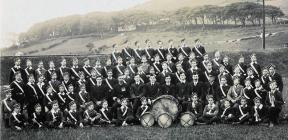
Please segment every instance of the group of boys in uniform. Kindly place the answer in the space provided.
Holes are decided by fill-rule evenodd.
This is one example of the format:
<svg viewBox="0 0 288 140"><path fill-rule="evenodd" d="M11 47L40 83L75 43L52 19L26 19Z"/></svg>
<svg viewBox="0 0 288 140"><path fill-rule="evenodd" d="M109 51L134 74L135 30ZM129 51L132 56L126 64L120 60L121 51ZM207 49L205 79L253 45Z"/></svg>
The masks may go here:
<svg viewBox="0 0 288 140"><path fill-rule="evenodd" d="M90 65L90 58L84 58L82 67L77 58L72 58L72 66L68 68L66 59L61 57L60 67L56 68L54 62L50 60L47 71L42 61L38 61L38 68L34 69L31 59L26 59L26 68L21 68L21 60L16 57L14 66L10 71L10 89L6 91L6 97L2 102L2 111L5 126L20 130L26 127L39 128L57 128L70 127L74 128L99 125L108 125L125 126L140 123L141 116L150 110L155 99L162 95L170 95L178 99L182 108L181 112L191 112L195 117L195 122L210 124L218 123L249 124L268 123L270 127L278 123L279 116L284 102L282 96L283 84L281 76L276 71L276 66L261 67L257 62L256 53L250 56L250 64L246 63L242 55L236 65L231 64L228 55L223 57L219 51L215 52L214 58L209 57L199 39L195 40L195 44L192 48L186 45L184 38L178 47L174 46L173 40L168 41L168 47L164 47L163 42L158 40L157 45L152 47L150 40L145 40L145 47L141 49L139 41L134 42L135 47L131 48L131 43L126 40L124 49L119 51L117 44L113 45L114 50L104 64L97 58L94 66Z"/></svg>

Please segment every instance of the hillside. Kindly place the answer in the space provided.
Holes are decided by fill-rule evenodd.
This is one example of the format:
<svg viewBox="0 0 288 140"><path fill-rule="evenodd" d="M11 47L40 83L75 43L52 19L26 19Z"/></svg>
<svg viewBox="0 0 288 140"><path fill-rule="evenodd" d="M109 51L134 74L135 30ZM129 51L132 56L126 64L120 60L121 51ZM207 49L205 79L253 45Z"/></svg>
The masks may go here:
<svg viewBox="0 0 288 140"><path fill-rule="evenodd" d="M221 29L223 30L208 29L203 31L200 26L193 26L189 32L181 30L172 30L166 31L152 30L144 32L142 31L138 31L122 33L106 34L102 39L92 34L83 36L59 38L51 40L47 40L40 43L35 44L25 48L21 48L14 50L2 50L0 54L5 56L10 55L14 55L18 52L22 52L27 55L49 55L72 54L88 54L95 53L90 51L86 46L89 43L93 43L95 47L93 48L96 50L102 49L97 53L110 53L112 49L112 44L116 43L120 45L119 49L125 46L121 46L126 39L130 40L131 42L140 41L142 46L144 46L144 40L149 38L154 46L158 40L162 40L164 43L164 45L167 45L167 40L171 39L175 39L175 45L178 45L180 40L183 38L187 38L187 44L191 46L196 38L200 38L205 45L208 51L211 52L217 50L221 50L225 51L227 50L235 52L240 51L262 51L261 47L262 43L261 38L245 39L240 40L243 38L252 37L260 34L262 28L258 27L236 28ZM288 34L288 25L272 25L267 27L267 33L278 33L273 36L267 37L267 50L273 51L282 48L283 44L288 42L287 38Z"/></svg>
<svg viewBox="0 0 288 140"><path fill-rule="evenodd" d="M140 5L130 8L130 10L138 10L157 11L167 11L176 10L183 7L192 7L192 8L205 5L225 5L230 4L236 2L240 2L247 1L252 2L256 2L259 0L148 0L148 1ZM266 4L267 4L279 7L283 10L285 14L288 14L288 4L287 0L265 0L267 1Z"/></svg>

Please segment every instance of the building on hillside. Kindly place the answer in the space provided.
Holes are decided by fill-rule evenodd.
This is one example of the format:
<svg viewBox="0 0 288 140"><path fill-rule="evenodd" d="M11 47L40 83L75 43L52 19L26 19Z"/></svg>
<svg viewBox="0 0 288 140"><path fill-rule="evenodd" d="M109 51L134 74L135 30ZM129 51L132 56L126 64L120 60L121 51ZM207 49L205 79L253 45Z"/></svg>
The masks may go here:
<svg viewBox="0 0 288 140"><path fill-rule="evenodd" d="M118 27L118 32L125 32L132 31L136 30L136 25L130 24L132 25L125 25L127 24L119 26Z"/></svg>

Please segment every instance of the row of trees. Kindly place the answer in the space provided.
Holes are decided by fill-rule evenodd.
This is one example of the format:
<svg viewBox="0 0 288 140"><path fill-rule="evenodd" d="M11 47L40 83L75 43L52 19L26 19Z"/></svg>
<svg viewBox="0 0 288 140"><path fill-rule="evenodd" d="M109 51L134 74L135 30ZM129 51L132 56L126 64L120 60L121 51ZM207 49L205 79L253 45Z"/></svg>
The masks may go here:
<svg viewBox="0 0 288 140"><path fill-rule="evenodd" d="M67 36L80 35L94 33L102 34L108 32L117 32L118 26L133 25L138 27L145 26L149 26L157 24L171 24L184 27L193 24L201 24L204 26L207 24L232 24L246 26L247 24L256 25L260 25L262 17L262 5L257 3L245 2L241 2L237 3L233 3L229 5L223 6L206 5L201 7L191 8L186 7L175 11L167 11L160 13L155 13L147 11L138 11L106 12L97 12L88 14L83 16L77 15L54 19L44 22L36 24L30 28L27 32L20 35L20 41L28 41L40 40L58 37ZM271 19L272 24L277 24L277 18L284 16L283 11L277 7L268 5L266 8L266 17Z"/></svg>

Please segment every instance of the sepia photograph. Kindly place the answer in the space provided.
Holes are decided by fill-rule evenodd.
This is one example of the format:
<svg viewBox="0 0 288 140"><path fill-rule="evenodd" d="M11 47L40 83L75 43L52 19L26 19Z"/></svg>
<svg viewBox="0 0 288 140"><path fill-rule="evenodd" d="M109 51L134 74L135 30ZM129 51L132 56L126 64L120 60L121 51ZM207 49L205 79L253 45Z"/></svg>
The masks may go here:
<svg viewBox="0 0 288 140"><path fill-rule="evenodd" d="M288 140L288 0L283 0L0 0L0 140L122 140L173 140L177 139L224 140Z"/></svg>

